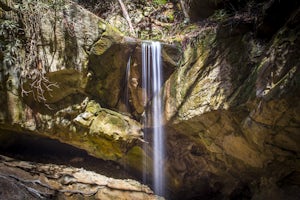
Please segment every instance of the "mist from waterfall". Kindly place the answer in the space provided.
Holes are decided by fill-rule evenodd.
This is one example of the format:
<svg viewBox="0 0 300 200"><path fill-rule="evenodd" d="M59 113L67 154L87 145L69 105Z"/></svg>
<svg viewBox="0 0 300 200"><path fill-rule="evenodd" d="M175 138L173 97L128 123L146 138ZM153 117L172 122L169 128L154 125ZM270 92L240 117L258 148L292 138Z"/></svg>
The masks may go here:
<svg viewBox="0 0 300 200"><path fill-rule="evenodd" d="M153 186L155 194L164 196L165 191L165 185L164 162L164 151L165 153L164 144L163 113L161 91L163 80L163 76L161 56L161 44L158 42L146 41L142 43L142 86L144 90L143 96L144 98L145 112L145 116L144 127L153 127L153 147L152 145L153 153ZM151 134L150 132L146 131L145 134Z"/></svg>

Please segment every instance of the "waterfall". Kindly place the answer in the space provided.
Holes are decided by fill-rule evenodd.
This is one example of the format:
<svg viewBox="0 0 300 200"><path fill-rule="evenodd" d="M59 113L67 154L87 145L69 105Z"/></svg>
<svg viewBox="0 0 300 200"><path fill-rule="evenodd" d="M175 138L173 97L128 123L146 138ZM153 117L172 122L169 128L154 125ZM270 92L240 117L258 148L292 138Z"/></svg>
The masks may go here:
<svg viewBox="0 0 300 200"><path fill-rule="evenodd" d="M154 192L159 195L164 195L165 189L164 161L164 139L162 99L161 93L162 83L163 82L162 77L161 47L160 42L149 42L147 41L142 43L142 86L144 90L143 96L144 96L145 113L145 117L144 126L148 128L151 124L153 128L153 147L152 145L153 153L153 182ZM151 101L151 109L146 105ZM151 134L146 132L145 134Z"/></svg>
<svg viewBox="0 0 300 200"><path fill-rule="evenodd" d="M123 97L123 101L128 112L129 110L129 84L130 72L131 60L131 56L130 56L127 62L127 64L125 74L125 88Z"/></svg>

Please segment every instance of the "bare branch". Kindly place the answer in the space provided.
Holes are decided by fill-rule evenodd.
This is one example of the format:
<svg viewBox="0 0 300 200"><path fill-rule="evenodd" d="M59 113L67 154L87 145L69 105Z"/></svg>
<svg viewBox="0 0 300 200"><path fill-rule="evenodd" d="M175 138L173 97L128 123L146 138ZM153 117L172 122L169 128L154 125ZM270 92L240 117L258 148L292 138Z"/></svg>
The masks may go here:
<svg viewBox="0 0 300 200"><path fill-rule="evenodd" d="M134 36L135 34L135 32L130 19L129 15L125 6L122 0L118 0L119 3L121 7L123 14L129 25L131 34Z"/></svg>
<svg viewBox="0 0 300 200"><path fill-rule="evenodd" d="M180 4L185 18L185 21L186 23L189 22L189 16L186 9L184 0L180 0Z"/></svg>

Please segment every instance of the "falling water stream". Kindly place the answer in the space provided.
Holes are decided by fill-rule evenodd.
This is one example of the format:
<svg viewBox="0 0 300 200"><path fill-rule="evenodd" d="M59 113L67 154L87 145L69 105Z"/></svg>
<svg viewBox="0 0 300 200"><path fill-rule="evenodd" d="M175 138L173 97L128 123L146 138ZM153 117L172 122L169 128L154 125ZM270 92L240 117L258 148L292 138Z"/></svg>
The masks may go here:
<svg viewBox="0 0 300 200"><path fill-rule="evenodd" d="M142 87L144 88L144 92L143 96L145 105L149 104L149 106L146 106L145 112L145 119L144 126L149 128L149 125L153 127L153 147L152 145L153 153L153 182L154 192L159 195L164 195L165 189L164 161L164 137L162 105L161 89L163 80L163 75L161 57L161 44L158 42L146 41L142 43ZM147 134L152 134L150 133L144 133Z"/></svg>
<svg viewBox="0 0 300 200"><path fill-rule="evenodd" d="M123 97L123 101L125 105L125 106L127 109L128 112L129 110L129 80L130 74L131 60L131 56L130 56L127 62L127 64L125 74L125 88Z"/></svg>

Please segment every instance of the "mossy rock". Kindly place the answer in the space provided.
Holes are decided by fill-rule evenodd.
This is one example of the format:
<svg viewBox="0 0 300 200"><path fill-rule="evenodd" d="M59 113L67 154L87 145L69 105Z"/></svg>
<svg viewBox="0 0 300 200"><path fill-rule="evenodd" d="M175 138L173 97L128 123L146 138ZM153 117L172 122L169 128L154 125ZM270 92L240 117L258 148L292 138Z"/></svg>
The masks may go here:
<svg viewBox="0 0 300 200"><path fill-rule="evenodd" d="M146 169L145 171L150 174L152 174L153 169L152 168L152 163L153 161L151 157L145 153L144 149L138 146L134 146L126 153L126 157L123 160L126 164L128 166L134 170L138 172L142 172L145 168Z"/></svg>
<svg viewBox="0 0 300 200"><path fill-rule="evenodd" d="M105 160L111 160L116 161L122 158L123 154L122 152L122 148L120 144L116 142L111 142L113 141L100 137L96 137L90 136L90 144L89 144L92 148L89 149L94 149L93 154Z"/></svg>
<svg viewBox="0 0 300 200"><path fill-rule="evenodd" d="M167 3L167 0L154 0L153 2L158 5L163 5Z"/></svg>
<svg viewBox="0 0 300 200"><path fill-rule="evenodd" d="M92 53L96 55L101 55L105 52L112 46L113 42L110 38L106 38L104 37L102 38L95 43L92 49Z"/></svg>
<svg viewBox="0 0 300 200"><path fill-rule="evenodd" d="M101 109L98 114L94 119L90 127L90 131L89 131L91 135L97 135L101 136L105 138L109 138L112 140L122 140L130 142L132 140L137 139L143 135L141 131L141 124L140 124L134 120L128 117L107 109Z"/></svg>
<svg viewBox="0 0 300 200"><path fill-rule="evenodd" d="M89 112L96 115L96 113L97 115L99 111L100 113L101 108L100 104L93 100L92 100L90 101L89 101L86 107L86 112Z"/></svg>

